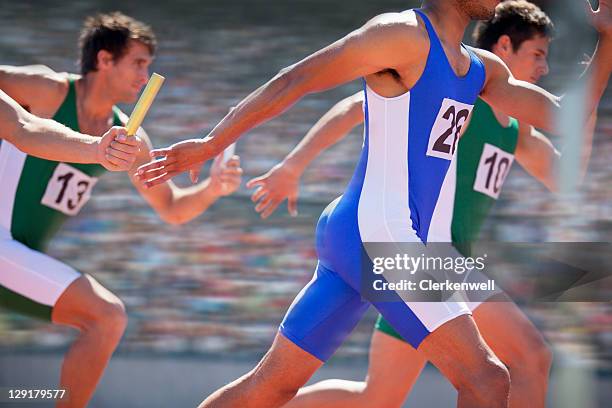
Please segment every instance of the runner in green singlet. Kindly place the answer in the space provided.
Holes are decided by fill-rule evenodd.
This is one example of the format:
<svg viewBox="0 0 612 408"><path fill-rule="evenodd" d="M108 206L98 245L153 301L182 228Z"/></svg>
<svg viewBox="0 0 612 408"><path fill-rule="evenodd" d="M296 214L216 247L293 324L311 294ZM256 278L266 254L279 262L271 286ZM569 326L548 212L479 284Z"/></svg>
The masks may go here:
<svg viewBox="0 0 612 408"><path fill-rule="evenodd" d="M22 152L5 140L0 146L0 283L0 305L34 316L50 320L55 324L71 326L81 331L64 358L59 386L67 390L68 399L57 402L60 408L86 407L101 376L126 327L126 313L122 302L94 279L45 254L47 245L68 218L76 215L87 202L98 179L106 171L101 165L51 161L33 157ZM81 75L57 73L44 66L12 67L0 65L0 86L11 98L37 116L53 119L76 131L94 135L101 134L112 125L124 125L128 118L114 106L119 103L134 103L149 77L148 68L153 58L156 44L154 34L148 26L120 13L113 13L87 18L80 37ZM234 156L224 165L219 157L211 169L211 177L188 189L180 189L170 182L153 189L145 189L134 183L139 192L164 221L174 224L182 224L198 216L219 198L236 190L240 184L241 174L238 157ZM150 142L144 130L139 129L137 134L141 141L134 166L150 161ZM113 141L118 159L128 159L134 155Z"/></svg>
<svg viewBox="0 0 612 408"><path fill-rule="evenodd" d="M491 207L499 195L514 158L532 175L552 190L557 189L553 171L560 156L546 137L531 127L492 109L480 98L474 107L470 122L460 140L457 152L457 179L451 235L455 246L465 257L470 255L471 245L478 237L482 225ZM400 407L427 361L402 339L380 315L370 348L370 365L366 382L327 380L302 389L286 408L313 407ZM510 407L544 407L551 354L541 335L519 308L498 292L497 297L509 301L470 304L476 323L488 344L509 369L511 380ZM474 37L477 46L492 51L506 63L516 78L534 83L548 73L547 56L552 30L552 21L536 6L525 1L508 1L497 7L495 19L477 27ZM358 124L363 123L362 92L340 102L325 114L298 146L279 164L265 174L248 182L247 187L257 187L252 197L261 216L266 218L287 198L290 214L297 214L297 201L300 178L308 164L321 152L339 140ZM584 157L591 155L592 127L584 135ZM586 167L586 159L583 163L583 172Z"/></svg>
<svg viewBox="0 0 612 408"><path fill-rule="evenodd" d="M3 188L3 203L12 204L12 209L6 208L2 212L3 224L15 240L34 250L44 252L50 240L69 217L77 214L82 206L88 201L93 187L101 175L105 173L106 169L96 164L67 163L47 160L29 156L8 144L0 148L0 162L14 171L3 171L0 175L1 185L13 188ZM68 90L65 98L52 119L76 131L80 129L77 117L75 78L67 78ZM113 106L112 126L123 126L119 110Z"/></svg>

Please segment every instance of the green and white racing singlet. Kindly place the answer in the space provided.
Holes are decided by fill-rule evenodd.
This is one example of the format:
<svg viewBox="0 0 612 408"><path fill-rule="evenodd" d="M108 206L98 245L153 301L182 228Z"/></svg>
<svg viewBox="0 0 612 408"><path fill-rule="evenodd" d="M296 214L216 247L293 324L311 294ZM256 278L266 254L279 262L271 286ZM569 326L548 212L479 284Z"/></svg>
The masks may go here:
<svg viewBox="0 0 612 408"><path fill-rule="evenodd" d="M30 156L20 151L9 143L3 142L0 148L0 185L2 189L2 195L0 199L0 227L6 229L14 239L37 251L44 251L50 240L69 217L76 215L87 202L99 176L106 171L100 164L89 164L61 163ZM76 94L74 80L70 80L68 94L53 119L79 132L77 115ZM116 110L114 116L114 125L122 125Z"/></svg>

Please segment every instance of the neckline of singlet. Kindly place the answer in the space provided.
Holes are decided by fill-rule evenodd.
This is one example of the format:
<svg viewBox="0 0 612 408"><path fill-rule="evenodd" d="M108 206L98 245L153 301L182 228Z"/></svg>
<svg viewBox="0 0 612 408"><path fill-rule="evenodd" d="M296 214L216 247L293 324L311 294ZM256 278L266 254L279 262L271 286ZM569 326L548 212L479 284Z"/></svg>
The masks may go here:
<svg viewBox="0 0 612 408"><path fill-rule="evenodd" d="M430 20L422 10L418 9L413 9L416 15L420 16L425 24L430 42L430 48L428 58L429 59L435 41L444 57L444 61L447 67L456 79L460 81L464 81L468 79L473 70L475 64L473 52L468 49L462 41L460 45L464 49L465 49L469 56L470 60L470 65L465 75L461 76L456 73L448 58L448 57L441 42L438 34Z"/></svg>
<svg viewBox="0 0 612 408"><path fill-rule="evenodd" d="M80 125L78 119L78 105L76 83L79 77L71 74L68 78L68 82L69 86L68 92L62 104L54 116L58 113L65 103L68 102L70 107L70 109L74 108L74 113L76 120L76 127L75 131L81 132ZM120 112L116 105L112 105L112 126L124 126L120 118L119 112Z"/></svg>

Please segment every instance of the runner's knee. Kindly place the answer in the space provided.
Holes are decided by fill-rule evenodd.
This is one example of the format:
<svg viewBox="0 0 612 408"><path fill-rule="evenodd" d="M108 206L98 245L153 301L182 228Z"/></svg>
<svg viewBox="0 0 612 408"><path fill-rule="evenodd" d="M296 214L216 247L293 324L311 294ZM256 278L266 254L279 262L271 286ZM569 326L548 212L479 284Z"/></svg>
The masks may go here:
<svg viewBox="0 0 612 408"><path fill-rule="evenodd" d="M295 396L303 385L291 380L289 376L276 375L275 370L257 369L250 372L242 381L246 381L247 387L251 392L267 395L274 396L274 400L290 401Z"/></svg>
<svg viewBox="0 0 612 408"><path fill-rule="evenodd" d="M127 316L124 305L120 299L101 285L91 277L84 275L73 282L60 297L54 307L52 318L55 323L68 325L76 328L83 332L95 330L101 331L111 339L123 333L127 324Z"/></svg>
<svg viewBox="0 0 612 408"><path fill-rule="evenodd" d="M511 372L523 372L527 371L532 373L548 375L552 362L552 352L539 333L532 335L527 335L519 347L514 348L507 364Z"/></svg>
<svg viewBox="0 0 612 408"><path fill-rule="evenodd" d="M95 297L87 307L87 310L74 310L75 314L81 321L80 327L82 331L96 331L101 332L109 338L114 338L121 337L127 325L127 314L123 302L117 297L109 292L102 297L95 293L91 295Z"/></svg>
<svg viewBox="0 0 612 408"><path fill-rule="evenodd" d="M508 370L503 363L493 356L493 358L489 358L479 367L470 374L468 372L467 381L463 382L458 392L467 392L471 394L475 400L485 403L488 401L504 401L508 398L510 387L510 375Z"/></svg>
<svg viewBox="0 0 612 408"><path fill-rule="evenodd" d="M127 314L123 303L117 296L110 299L105 299L100 303L100 307L95 316L95 324L101 328L106 332L110 332L120 334L122 335L127 325Z"/></svg>

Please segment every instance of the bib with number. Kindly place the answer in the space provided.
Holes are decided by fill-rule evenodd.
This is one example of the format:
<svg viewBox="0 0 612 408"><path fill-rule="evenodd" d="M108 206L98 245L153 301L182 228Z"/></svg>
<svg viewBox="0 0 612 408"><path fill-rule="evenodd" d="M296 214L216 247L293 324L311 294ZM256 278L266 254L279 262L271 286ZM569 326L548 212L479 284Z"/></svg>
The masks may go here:
<svg viewBox="0 0 612 408"><path fill-rule="evenodd" d="M90 198L92 189L98 180L96 177L91 177L77 169L65 163L60 163L56 168L48 184L41 203L47 206L70 216L75 216Z"/></svg>
<svg viewBox="0 0 612 408"><path fill-rule="evenodd" d="M0 216L4 207L4 225L10 224L10 233L13 238L33 249L44 252L50 241L60 229L67 219L78 214L89 199L99 176L105 173L106 169L99 164L60 163L26 155L17 150L1 147L0 152L0 180L6 188L0 199ZM64 101L54 116L54 120L80 132L77 111L75 78L70 78L68 92ZM119 111L114 107L113 125L121 125ZM10 172L1 172L3 165L10 167Z"/></svg>
<svg viewBox="0 0 612 408"><path fill-rule="evenodd" d="M514 160L514 154L518 140L518 122L511 118L508 126L502 126L489 106L479 98L475 105L469 125L458 143L457 154L457 172L455 198L452 226L452 240L464 255L468 255L471 250L471 243L478 239L480 230L494 203L499 197Z"/></svg>
<svg viewBox="0 0 612 408"><path fill-rule="evenodd" d="M435 157L447 160L452 160L462 128L471 113L473 106L466 104L448 98L444 98L440 109L431 131L428 144L427 156Z"/></svg>
<svg viewBox="0 0 612 408"><path fill-rule="evenodd" d="M474 190L487 195L495 199L498 199L502 187L514 160L514 155L507 152L489 143L485 143L483 149L481 157L478 166L475 181L473 186Z"/></svg>

